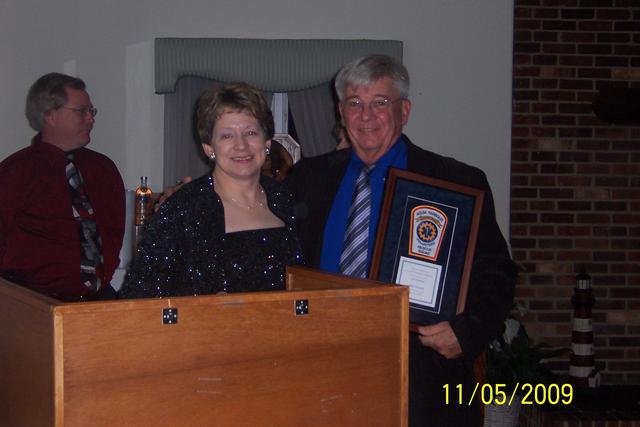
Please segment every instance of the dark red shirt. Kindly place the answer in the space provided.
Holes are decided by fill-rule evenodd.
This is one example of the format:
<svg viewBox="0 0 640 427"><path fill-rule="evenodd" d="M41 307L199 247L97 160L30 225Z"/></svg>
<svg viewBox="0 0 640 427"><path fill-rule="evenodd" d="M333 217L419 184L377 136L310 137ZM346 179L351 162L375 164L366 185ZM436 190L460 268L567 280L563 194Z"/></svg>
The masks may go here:
<svg viewBox="0 0 640 427"><path fill-rule="evenodd" d="M92 293L81 283L79 270L81 253L78 226L72 212L71 201L65 170L67 160L64 152L55 146L41 141L38 134L33 140L32 145L13 154L0 163L0 275L6 279L62 300L75 300L90 297ZM101 237L104 262L103 286L109 283L119 263L119 254L124 234L125 216L125 193L122 179L115 165L108 157L86 148L75 151L74 163L83 176L85 189L94 210L97 227Z"/></svg>

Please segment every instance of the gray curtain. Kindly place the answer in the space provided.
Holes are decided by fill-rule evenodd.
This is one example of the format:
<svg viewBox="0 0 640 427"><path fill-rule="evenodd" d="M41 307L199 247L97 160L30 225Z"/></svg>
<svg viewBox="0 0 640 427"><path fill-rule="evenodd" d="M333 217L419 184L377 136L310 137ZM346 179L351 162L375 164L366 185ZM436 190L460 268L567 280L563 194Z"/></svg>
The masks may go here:
<svg viewBox="0 0 640 427"><path fill-rule="evenodd" d="M281 39L170 38L157 38L155 42L155 79L156 93L165 95L164 182L165 187L186 175L199 176L210 170L195 134L194 114L196 100L208 86L234 81L244 81L264 91L269 103L273 92L288 92L289 104L303 155L307 157L322 154L335 148L331 132L336 119L331 82L337 70L345 63L357 57L372 53L383 53L402 61L402 42L391 40Z"/></svg>
<svg viewBox="0 0 640 427"><path fill-rule="evenodd" d="M180 78L176 84L175 92L165 94L164 124L165 131L164 146L164 172L163 181L164 187L172 185L179 179L187 175L198 177L208 172L209 166L198 141L194 118L197 100L201 93L209 87L220 86L220 83L197 77Z"/></svg>
<svg viewBox="0 0 640 427"><path fill-rule="evenodd" d="M303 157L309 157L322 154L335 149L336 143L331 134L336 121L335 103L333 97L333 89L331 81L312 88L288 93L290 111L294 121Z"/></svg>

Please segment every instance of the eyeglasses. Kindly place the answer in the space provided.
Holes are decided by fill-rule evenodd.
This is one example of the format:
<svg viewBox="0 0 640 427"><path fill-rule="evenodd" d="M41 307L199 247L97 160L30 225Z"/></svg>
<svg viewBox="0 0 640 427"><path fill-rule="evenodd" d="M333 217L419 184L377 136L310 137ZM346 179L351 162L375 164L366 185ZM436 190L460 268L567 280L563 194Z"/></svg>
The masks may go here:
<svg viewBox="0 0 640 427"><path fill-rule="evenodd" d="M405 98L399 98L395 100L390 100L387 98L381 97L379 98L374 98L368 105L370 110L377 112L382 112L388 110L393 104ZM366 103L358 98L351 98L346 100L342 103L347 112L354 113L363 111Z"/></svg>
<svg viewBox="0 0 640 427"><path fill-rule="evenodd" d="M96 116L98 111L97 108L93 107L88 107L76 108L63 106L62 108L70 110L75 111L81 114L83 117L89 114L93 117L95 117Z"/></svg>

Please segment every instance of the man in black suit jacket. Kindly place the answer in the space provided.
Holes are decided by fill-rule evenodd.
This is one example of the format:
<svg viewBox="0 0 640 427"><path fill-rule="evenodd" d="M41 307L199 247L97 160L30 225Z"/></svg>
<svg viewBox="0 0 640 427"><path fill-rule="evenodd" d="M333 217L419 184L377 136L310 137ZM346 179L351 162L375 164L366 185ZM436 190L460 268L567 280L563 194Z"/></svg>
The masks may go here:
<svg viewBox="0 0 640 427"><path fill-rule="evenodd" d="M374 236L386 172L390 166L485 190L485 195L465 311L448 321L419 328L419 333L410 333L409 381L410 385L409 420L411 426L480 426L481 422L477 395L470 407L466 404L475 386L473 371L474 360L498 334L512 304L516 270L496 221L492 195L485 175L481 170L417 147L401 132L409 117L412 103L408 100L409 76L404 66L384 55L371 55L356 60L344 66L336 77L336 88L342 120L352 144L352 150L342 150L303 160L296 165L288 181L297 202L297 214L305 259L310 266L339 272L338 260L343 249L342 237L346 227L349 202L353 193L358 172L363 165L375 166L371 172L372 206L369 237ZM457 384L461 384L466 400L459 404ZM455 397L445 404L445 384ZM368 260L372 256L369 244Z"/></svg>

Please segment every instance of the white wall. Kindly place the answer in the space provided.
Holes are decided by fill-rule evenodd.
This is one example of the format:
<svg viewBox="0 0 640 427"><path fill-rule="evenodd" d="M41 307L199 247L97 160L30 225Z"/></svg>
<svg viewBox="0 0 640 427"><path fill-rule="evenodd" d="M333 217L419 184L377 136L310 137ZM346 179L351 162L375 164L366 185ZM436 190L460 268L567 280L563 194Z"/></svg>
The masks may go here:
<svg viewBox="0 0 640 427"><path fill-rule="evenodd" d="M33 134L24 117L24 98L31 83L39 76L50 71L74 72L87 83L90 94L99 111L90 147L106 154L116 162L128 188L136 187L139 175L148 175L153 189L159 189L162 175L162 146L163 106L161 96L153 94L153 39L157 37L321 38L345 38L396 39L404 42L404 61L412 77L411 97L413 109L406 133L419 145L480 167L487 173L495 194L499 223L508 234L511 94L512 20L513 0L328 0L320 1L286 0L180 0L113 0L109 1L35 0L0 0L0 142L0 159L26 145Z"/></svg>

